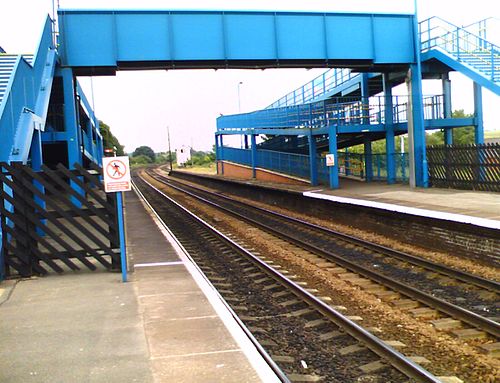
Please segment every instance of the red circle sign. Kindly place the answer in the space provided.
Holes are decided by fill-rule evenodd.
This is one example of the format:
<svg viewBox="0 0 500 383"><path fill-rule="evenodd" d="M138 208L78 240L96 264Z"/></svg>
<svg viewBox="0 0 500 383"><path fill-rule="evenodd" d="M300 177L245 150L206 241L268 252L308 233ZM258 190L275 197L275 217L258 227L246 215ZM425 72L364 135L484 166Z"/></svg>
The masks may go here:
<svg viewBox="0 0 500 383"><path fill-rule="evenodd" d="M126 165L121 161L119 160L112 160L107 166L106 168L106 172L109 177L115 180L119 180L119 179L123 178L127 171Z"/></svg>

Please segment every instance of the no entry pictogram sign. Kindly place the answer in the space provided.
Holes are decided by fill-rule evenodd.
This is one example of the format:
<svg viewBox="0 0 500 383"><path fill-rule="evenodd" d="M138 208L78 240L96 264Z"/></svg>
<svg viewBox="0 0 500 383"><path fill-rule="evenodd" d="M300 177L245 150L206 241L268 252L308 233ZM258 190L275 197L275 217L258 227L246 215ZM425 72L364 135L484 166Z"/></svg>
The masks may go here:
<svg viewBox="0 0 500 383"><path fill-rule="evenodd" d="M107 157L103 158L103 168L105 191L108 192L116 192L127 191L131 190L131 184L130 173L129 160L128 156L123 156L121 157Z"/></svg>

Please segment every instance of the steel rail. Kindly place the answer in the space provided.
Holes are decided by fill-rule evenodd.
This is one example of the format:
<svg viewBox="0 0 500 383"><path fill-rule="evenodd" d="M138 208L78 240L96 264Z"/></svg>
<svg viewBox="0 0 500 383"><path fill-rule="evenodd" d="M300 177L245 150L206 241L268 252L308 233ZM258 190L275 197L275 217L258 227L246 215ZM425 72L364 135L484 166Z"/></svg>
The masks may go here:
<svg viewBox="0 0 500 383"><path fill-rule="evenodd" d="M363 328L320 300L300 286L270 266L221 232L169 197L145 180L142 180L158 193L167 199L208 230L226 244L255 264L264 272L277 281L292 291L296 295L300 297L309 304L354 338L366 344L368 348L382 358L386 360L395 368L410 378L415 379L419 382L425 382L440 383L439 379L423 368L409 359Z"/></svg>
<svg viewBox="0 0 500 383"><path fill-rule="evenodd" d="M397 281L352 262L343 257L303 241L291 235L245 216L222 206L214 202L178 187L170 184L169 186L180 191L249 223L258 227L295 245L332 261L341 266L389 288L405 295L439 311L449 315L484 331L498 339L500 336L500 325L496 322L426 293L412 287L408 285Z"/></svg>
<svg viewBox="0 0 500 383"><path fill-rule="evenodd" d="M221 298L224 304L231 314L233 318L265 361L276 375L279 380L284 383L291 383L291 382L286 375L274 361L257 340L250 331L222 297ZM146 198L134 181L132 179L132 185L133 189L137 194L145 203L157 218L160 223L170 232L167 226L161 217L156 211L150 202ZM146 180L142 179L146 184L177 207L185 212L190 214L191 217L195 216L181 205L163 193L148 182ZM185 254L191 261L194 265L196 263L189 254L184 250ZM177 241L183 250L185 248ZM212 228L209 224L205 223L207 225Z"/></svg>
<svg viewBox="0 0 500 383"><path fill-rule="evenodd" d="M252 205L241 201L235 200L227 196L205 190L192 185L187 185L176 180L170 180L163 176L154 174L167 182L173 182L184 185L204 193L210 194L233 203L258 211L275 216L293 223L299 224L310 229L316 230L328 235L334 236L340 239L355 245L396 258L403 261L416 265L441 274L494 292L500 294L500 283L495 281L480 277L470 273L455 269L450 268L444 265L437 263L406 253L377 244L315 224L267 209Z"/></svg>

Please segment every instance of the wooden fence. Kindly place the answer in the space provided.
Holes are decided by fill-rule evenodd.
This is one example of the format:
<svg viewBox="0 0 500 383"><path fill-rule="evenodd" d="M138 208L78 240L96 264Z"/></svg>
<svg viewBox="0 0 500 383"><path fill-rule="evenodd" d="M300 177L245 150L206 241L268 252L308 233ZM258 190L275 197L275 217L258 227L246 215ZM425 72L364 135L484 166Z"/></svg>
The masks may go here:
<svg viewBox="0 0 500 383"><path fill-rule="evenodd" d="M484 144L478 145L473 144L469 145L433 146L427 148L427 156L430 185L435 187L500 192L500 144Z"/></svg>

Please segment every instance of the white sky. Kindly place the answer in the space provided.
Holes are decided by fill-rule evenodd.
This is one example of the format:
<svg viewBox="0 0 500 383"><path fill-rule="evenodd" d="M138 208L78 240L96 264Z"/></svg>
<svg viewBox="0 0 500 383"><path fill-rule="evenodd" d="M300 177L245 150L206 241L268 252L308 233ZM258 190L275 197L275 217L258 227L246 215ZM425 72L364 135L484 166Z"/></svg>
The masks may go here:
<svg viewBox="0 0 500 383"><path fill-rule="evenodd" d="M156 151L165 151L167 147L166 126L170 127L172 149L192 143L195 150L210 150L213 144L217 118L221 113L226 115L238 112L238 83L243 82L240 88L241 112L260 109L320 74L325 70L282 69L278 70L222 70L118 72L116 77L94 77L94 103L97 116L109 125L129 152L142 145L148 145ZM115 0L59 0L61 8L143 8L176 9L224 9L299 10L385 12L413 12L413 0L249 0L143 0L139 1ZM7 52L20 53L32 53L37 45L45 15L52 12L53 0L0 0L0 44ZM490 0L418 0L417 8L419 20L434 16L438 16L455 24L466 25L487 17L500 17L500 3ZM469 113L473 110L471 81L458 74L452 73L453 109L463 109ZM500 98L483 88L483 103L485 114L485 129L490 130L500 130L500 123L495 113L500 105ZM89 78L79 78L88 98L92 100ZM440 87L433 83L424 86L424 93L440 92Z"/></svg>

